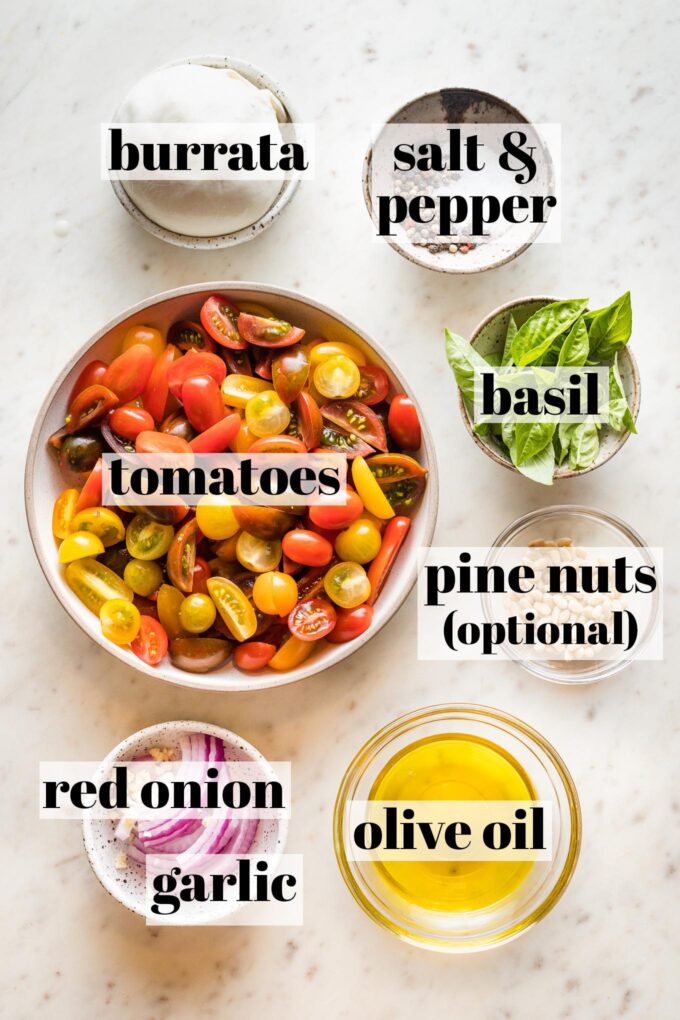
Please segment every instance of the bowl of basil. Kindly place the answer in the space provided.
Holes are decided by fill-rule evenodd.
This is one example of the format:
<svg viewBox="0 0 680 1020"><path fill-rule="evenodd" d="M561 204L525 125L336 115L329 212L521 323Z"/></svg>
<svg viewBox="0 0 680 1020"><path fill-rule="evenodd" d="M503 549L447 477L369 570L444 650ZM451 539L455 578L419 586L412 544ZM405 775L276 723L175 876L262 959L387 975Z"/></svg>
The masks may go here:
<svg viewBox="0 0 680 1020"><path fill-rule="evenodd" d="M605 308L589 310L588 299L522 298L504 304L484 318L467 341L446 329L446 354L459 388L460 409L469 434L486 455L505 468L519 472L535 482L549 486L557 479L574 477L592 471L614 457L635 430L640 401L640 380L636 361L628 346L632 328L632 311L629 291ZM609 397L606 422L589 419L578 423L554 422L473 422L474 373L490 366L523 367L529 365L548 369L560 366L596 366L608 369Z"/></svg>

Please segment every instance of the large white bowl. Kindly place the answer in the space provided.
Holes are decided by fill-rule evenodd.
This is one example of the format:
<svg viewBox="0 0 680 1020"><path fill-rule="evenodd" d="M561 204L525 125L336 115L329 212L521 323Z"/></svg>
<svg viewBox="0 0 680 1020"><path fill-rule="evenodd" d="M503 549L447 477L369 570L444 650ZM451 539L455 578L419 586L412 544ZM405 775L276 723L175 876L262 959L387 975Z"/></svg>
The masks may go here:
<svg viewBox="0 0 680 1020"><path fill-rule="evenodd" d="M365 350L371 361L384 367L396 392L412 394L408 385L380 345L341 316L309 298L264 284L220 282L189 286L158 294L123 312L94 335L67 364L51 388L39 412L29 443L25 476L25 499L29 528L36 555L50 587L74 622L105 650L132 668L180 686L213 691L245 691L283 685L315 674L347 658L370 639L386 624L408 595L416 579L418 548L431 543L438 505L438 481L434 442L419 407L423 438L419 458L429 473L423 498L413 517L413 525L375 606L373 624L366 633L349 643L337 645L323 644L304 664L284 674L268 670L251 675L237 670L230 662L212 674L193 674L178 669L167 660L156 667L148 666L128 649L117 646L103 637L97 616L88 610L67 585L57 557L57 549L51 526L52 507L58 494L65 486L58 465L46 441L62 425L71 388L85 364L94 359L109 360L119 352L123 334L133 324L147 324L166 331L172 323L182 319L196 319L200 304L213 292L224 292L238 301L263 303L284 319L305 328L309 337L319 336L349 342Z"/></svg>

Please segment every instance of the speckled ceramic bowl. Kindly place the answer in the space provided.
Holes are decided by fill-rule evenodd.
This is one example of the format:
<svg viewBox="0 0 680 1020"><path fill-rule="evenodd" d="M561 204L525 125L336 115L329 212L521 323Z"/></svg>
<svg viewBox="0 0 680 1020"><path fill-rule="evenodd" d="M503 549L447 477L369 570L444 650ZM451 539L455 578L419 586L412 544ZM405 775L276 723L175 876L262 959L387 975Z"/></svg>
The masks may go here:
<svg viewBox="0 0 680 1020"><path fill-rule="evenodd" d="M65 485L58 465L47 444L48 437L62 426L71 388L86 363L98 358L108 361L119 352L123 334L134 324L150 324L165 333L171 324L182 319L195 319L201 304L214 292L228 293L237 301L268 305L274 313L306 329L309 336L323 336L352 343L366 352L370 361L386 369L394 392L406 392L414 399L409 385L380 345L343 317L307 297L263 284L218 282L184 287L152 297L125 311L103 327L69 360L50 390L38 414L28 449L25 478L25 495L29 529L39 563L56 597L79 627L110 654L131 667L150 675L182 686L215 691L244 691L282 685L313 675L347 658L375 635L403 603L416 580L418 547L431 544L438 504L438 478L434 443L421 409L422 445L417 457L429 472L423 499L414 514L412 528L377 601L372 626L354 641L335 645L319 642L320 647L300 666L284 674L269 670L250 674L239 671L230 662L214 672L202 675L182 671L165 659L157 668L147 665L127 648L116 645L102 636L98 617L87 609L66 583L51 528L52 505Z"/></svg>
<svg viewBox="0 0 680 1020"><path fill-rule="evenodd" d="M530 124L527 118L515 107L506 101L487 92L467 88L453 87L426 93L406 103L389 118L387 124ZM397 237L386 240L395 251L417 265L443 273L469 275L504 265L524 252L543 228L538 224L530 241L519 242L509 238L500 238L490 243L477 245L467 252L450 252L448 245L437 245L438 250ZM364 161L363 174L364 199L371 219L376 222L371 193L371 180L374 146L380 138L379 133L376 142L370 145ZM548 156L547 172L552 182L552 165Z"/></svg>
<svg viewBox="0 0 680 1020"><path fill-rule="evenodd" d="M276 775L266 759L257 749L237 735L221 727L194 721L171 721L144 728L123 740L109 753L100 766L99 773L102 779L106 778L115 762L133 760L136 756L146 753L150 746L177 746L180 734L188 732L206 733L224 741L226 761L256 762L266 781L276 780ZM96 876L106 891L129 910L143 917L147 916L145 908L145 874L142 867L131 862L125 869L116 866L122 845L114 837L115 823L109 820L95 819L86 815L83 822L83 840L89 862ZM255 840L248 852L252 854L266 853L272 855L272 866L283 852L287 837L288 823L286 819L260 820Z"/></svg>
<svg viewBox="0 0 680 1020"><path fill-rule="evenodd" d="M469 340L482 356L501 353L503 349L510 315L514 316L519 327L541 307L560 298L543 296L516 299L498 307L483 319L475 328ZM631 435L629 431L618 433L603 425L600 435L600 447L595 462L584 470L571 470L567 464L557 467L554 473L555 480L582 476L599 468L618 453ZM625 393L633 418L637 422L640 404L640 379L636 361L628 344L620 351L618 364ZM459 392L459 407L468 433L480 449L497 464L514 472L519 473L501 446L497 444L492 436L480 436L473 431L473 422Z"/></svg>
<svg viewBox="0 0 680 1020"><path fill-rule="evenodd" d="M240 244L253 239L269 227L280 214L295 194L299 181L294 179L284 182L274 203L265 214L253 223L231 233L209 236L191 236L173 231L153 221L139 209L119 180L111 180L114 192L122 205L138 224L148 232L168 243L182 247L201 250L220 249ZM231 57L205 55L188 57L170 62L152 70L158 70L186 63L203 65L218 68L229 68L236 71L259 88L267 88L276 97L290 124L299 120L288 98L278 84L265 73L250 63Z"/></svg>

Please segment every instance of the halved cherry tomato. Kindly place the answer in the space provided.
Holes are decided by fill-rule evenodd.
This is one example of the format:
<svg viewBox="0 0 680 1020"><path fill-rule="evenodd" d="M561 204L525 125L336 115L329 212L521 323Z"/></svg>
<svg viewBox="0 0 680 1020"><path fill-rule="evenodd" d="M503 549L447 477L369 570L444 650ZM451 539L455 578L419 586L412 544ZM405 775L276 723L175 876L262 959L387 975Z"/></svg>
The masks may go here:
<svg viewBox="0 0 680 1020"><path fill-rule="evenodd" d="M282 435L260 437L249 448L249 453L270 453L274 452L291 453L306 453L307 449L305 445L302 441L291 435L281 434Z"/></svg>
<svg viewBox="0 0 680 1020"><path fill-rule="evenodd" d="M271 376L275 391L285 403L290 404L295 400L305 385L309 374L310 364L307 356L302 346L297 346L277 354L272 361L272 372Z"/></svg>
<svg viewBox="0 0 680 1020"><path fill-rule="evenodd" d="M137 453L160 453L167 454L171 453L192 454L192 448L186 440L174 435L153 431L143 431L136 436L135 447Z"/></svg>
<svg viewBox="0 0 680 1020"><path fill-rule="evenodd" d="M140 432L147 430L154 430L154 420L150 413L144 409L132 407L120 407L112 411L108 419L108 423L113 432L122 437L131 440L135 439Z"/></svg>
<svg viewBox="0 0 680 1020"><path fill-rule="evenodd" d="M174 537L168 551L166 564L169 579L175 587L185 592L192 592L193 576L196 559L196 551L198 536L198 526L195 518L191 518L179 530Z"/></svg>
<svg viewBox="0 0 680 1020"><path fill-rule="evenodd" d="M333 546L326 538L310 530L299 528L287 532L283 537L282 542L284 554L297 563L309 566L326 566L333 557Z"/></svg>
<svg viewBox="0 0 680 1020"><path fill-rule="evenodd" d="M168 369L167 378L170 393L180 400L183 387L188 379L198 376L211 376L217 384L221 385L226 376L226 367L223 360L216 354L201 352L191 349L171 364Z"/></svg>
<svg viewBox="0 0 680 1020"><path fill-rule="evenodd" d="M332 632L326 637L330 643L337 644L343 643L353 640L362 634L370 627L373 617L373 607L367 604L363 604L350 609L338 609L336 624Z"/></svg>
<svg viewBox="0 0 680 1020"><path fill-rule="evenodd" d="M395 395L391 402L388 417L388 428L392 437L399 447L405 450L417 450L421 444L421 428L417 411L414 402L404 393Z"/></svg>
<svg viewBox="0 0 680 1020"><path fill-rule="evenodd" d="M70 524L75 514L75 508L79 498L79 491L74 488L67 488L61 492L54 504L52 519L52 530L55 537L62 540L66 538L70 531Z"/></svg>
<svg viewBox="0 0 680 1020"><path fill-rule="evenodd" d="M173 541L174 535L173 527L153 520L147 513L137 513L126 528L126 547L132 557L141 560L153 560L158 559L167 553Z"/></svg>
<svg viewBox="0 0 680 1020"><path fill-rule="evenodd" d="M296 409L298 425L301 438L308 450L314 450L322 441L323 421L319 406L307 390L302 389L296 400Z"/></svg>
<svg viewBox="0 0 680 1020"><path fill-rule="evenodd" d="M254 573L261 573L276 570L281 560L282 550L280 541L273 539L267 540L259 538L243 530L237 539L236 548L236 553L238 561L245 569Z"/></svg>
<svg viewBox="0 0 680 1020"><path fill-rule="evenodd" d="M108 364L101 360L95 360L85 365L76 380L71 391L68 402L68 407L72 404L76 396L85 389L96 384L101 384L104 376L108 368Z"/></svg>
<svg viewBox="0 0 680 1020"><path fill-rule="evenodd" d="M366 462L393 509L396 514L406 514L412 512L424 491L427 470L412 457L406 454L389 453L378 454L368 458Z"/></svg>
<svg viewBox="0 0 680 1020"><path fill-rule="evenodd" d="M59 562L65 564L87 557L96 557L104 552L104 546L101 540L95 535L86 531L72 531L61 543L58 554Z"/></svg>
<svg viewBox="0 0 680 1020"><path fill-rule="evenodd" d="M160 422L165 416L169 390L168 383L168 373L171 366L179 354L178 350L173 344L168 344L155 363L148 381L143 393L143 401L144 407L152 416L156 422Z"/></svg>
<svg viewBox="0 0 680 1020"><path fill-rule="evenodd" d="M100 608L99 613L102 633L115 644L124 645L131 643L139 633L141 622L140 612L132 601L122 598L114 598L104 602Z"/></svg>
<svg viewBox="0 0 680 1020"><path fill-rule="evenodd" d="M231 407L238 407L245 408L251 397L270 388L266 380L256 378L252 376L235 374L230 374L225 377L221 387L222 397L225 404Z"/></svg>
<svg viewBox="0 0 680 1020"><path fill-rule="evenodd" d="M221 295L211 295L201 307L200 318L203 326L214 340L220 345L234 349L245 349L247 344L240 334L237 324L239 316L239 310L230 300Z"/></svg>
<svg viewBox="0 0 680 1020"><path fill-rule="evenodd" d="M100 506L102 501L103 485L103 462L100 457L88 477L80 493L77 501L75 505L75 514L88 508Z"/></svg>
<svg viewBox="0 0 680 1020"><path fill-rule="evenodd" d="M236 412L227 415L190 440L190 446L194 453L217 453L225 451L236 437L241 426L241 418ZM225 412L223 404L221 411Z"/></svg>
<svg viewBox="0 0 680 1020"><path fill-rule="evenodd" d="M66 433L73 433L84 429L103 418L107 413L119 403L119 398L112 390L101 384L93 384L80 391L70 405L66 419L65 427Z"/></svg>
<svg viewBox="0 0 680 1020"><path fill-rule="evenodd" d="M387 441L384 428L378 416L365 404L358 400L333 401L322 407L321 412L324 419L351 436L356 435L365 442L377 449L383 451L387 450Z"/></svg>
<svg viewBox="0 0 680 1020"><path fill-rule="evenodd" d="M238 645L234 652L234 666L243 671L252 672L264 669L278 649L275 644L258 641L250 641Z"/></svg>
<svg viewBox="0 0 680 1020"><path fill-rule="evenodd" d="M156 360L153 351L148 347L142 344L134 344L111 362L103 378L103 384L117 395L121 403L127 403L143 393L149 381Z"/></svg>
<svg viewBox="0 0 680 1020"><path fill-rule="evenodd" d="M122 350L125 351L137 343L148 347L157 358L165 348L165 340L162 334L158 329L144 325L136 325L128 328L123 339Z"/></svg>
<svg viewBox="0 0 680 1020"><path fill-rule="evenodd" d="M366 357L360 349L353 345L342 342L326 341L322 341L316 343L309 348L309 357L311 365L314 369L320 363L338 355L341 355L350 359L358 366L364 366L366 363Z"/></svg>
<svg viewBox="0 0 680 1020"><path fill-rule="evenodd" d="M102 605L108 600L117 599L125 599L132 603L133 592L116 573L104 564L94 558L86 558L73 561L66 566L65 577L67 583L81 601L92 611L98 614Z"/></svg>
<svg viewBox="0 0 680 1020"><path fill-rule="evenodd" d="M201 637L178 637L171 640L169 647L170 658L174 666L186 672L202 674L213 671L225 663L229 657L232 647L232 642L221 638Z"/></svg>
<svg viewBox="0 0 680 1020"><path fill-rule="evenodd" d="M324 637L332 631L336 622L336 612L334 608L326 599L316 597L298 603L291 611L287 622L292 635L301 640L306 641L315 641Z"/></svg>
<svg viewBox="0 0 680 1020"><path fill-rule="evenodd" d="M320 363L314 370L313 379L314 386L323 397L331 400L346 399L354 396L359 386L361 377L359 369L355 362L340 353Z"/></svg>
<svg viewBox="0 0 680 1020"><path fill-rule="evenodd" d="M267 541L281 538L294 525L295 517L284 510L274 507L261 507L235 504L232 509L238 527L259 539Z"/></svg>
<svg viewBox="0 0 680 1020"><path fill-rule="evenodd" d="M216 345L214 341L199 324L189 320L182 320L173 324L168 331L168 341L173 344L181 351L187 351L191 349L198 351L216 352Z"/></svg>
<svg viewBox="0 0 680 1020"><path fill-rule="evenodd" d="M371 586L371 593L367 601L368 605L373 606L384 584L398 552L406 537L411 527L411 519L404 516L395 516L386 526L383 536L380 551L371 564L368 571L368 576Z"/></svg>
<svg viewBox="0 0 680 1020"><path fill-rule="evenodd" d="M274 348L291 346L302 340L305 334L303 330L284 321L274 318L268 318L241 312L238 318L238 332L243 339L254 345Z"/></svg>
<svg viewBox="0 0 680 1020"><path fill-rule="evenodd" d="M72 519L70 525L70 531L84 531L92 533L100 539L104 546L108 548L122 541L125 536L125 526L120 516L109 507L95 506L77 512Z"/></svg>
<svg viewBox="0 0 680 1020"><path fill-rule="evenodd" d="M363 503L368 511L381 519L388 519L394 516L394 512L387 498L384 494L363 457L359 456L352 461L352 480Z"/></svg>
<svg viewBox="0 0 680 1020"><path fill-rule="evenodd" d="M141 615L139 633L131 644L131 650L143 661L149 665L154 666L158 665L168 652L168 637L161 623L149 615Z"/></svg>
<svg viewBox="0 0 680 1020"><path fill-rule="evenodd" d="M207 583L210 596L213 600L222 619L233 636L240 641L246 641L254 635L258 627L258 620L254 609L248 598L234 582L224 577L211 577Z"/></svg>
<svg viewBox="0 0 680 1020"><path fill-rule="evenodd" d="M310 655L314 646L312 641L302 640L296 636L292 635L287 638L269 661L268 665L271 669L284 672L295 668L303 663Z"/></svg>
<svg viewBox="0 0 680 1020"><path fill-rule="evenodd" d="M215 425L224 418L226 413L219 386L212 376L192 376L182 385L181 398L185 413L192 426L199 432L203 432Z"/></svg>
<svg viewBox="0 0 680 1020"><path fill-rule="evenodd" d="M342 561L330 567L324 577L324 587L327 595L334 603L342 608L351 609L369 600L371 593L371 588L369 580L363 567L357 563L350 561Z"/></svg>
<svg viewBox="0 0 680 1020"><path fill-rule="evenodd" d="M287 429L291 419L289 408L273 390L269 389L257 394L250 398L245 409L245 416L247 425L250 431L259 437L263 437L282 434Z"/></svg>
<svg viewBox="0 0 680 1020"><path fill-rule="evenodd" d="M355 398L367 405L377 404L385 399L389 391L389 378L384 369L375 365L366 365L361 367L360 372L361 377L359 386L355 394Z"/></svg>
<svg viewBox="0 0 680 1020"><path fill-rule="evenodd" d="M309 517L313 524L322 529L339 530L345 528L362 515L365 506L358 494L352 489L348 487L346 491L345 503L333 505L320 503L310 505L308 511Z"/></svg>

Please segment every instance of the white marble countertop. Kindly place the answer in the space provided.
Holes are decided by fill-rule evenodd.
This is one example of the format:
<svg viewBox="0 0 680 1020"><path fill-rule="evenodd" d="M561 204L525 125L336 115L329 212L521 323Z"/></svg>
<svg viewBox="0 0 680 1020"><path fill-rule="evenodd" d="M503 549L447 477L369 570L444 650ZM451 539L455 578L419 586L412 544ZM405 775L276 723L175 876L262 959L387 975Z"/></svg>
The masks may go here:
<svg viewBox="0 0 680 1020"><path fill-rule="evenodd" d="M433 0L330 3L205 0L194 6L175 0L62 5L30 0L4 17L2 188L4 192L2 465L4 528L2 636L3 800L14 829L5 838L2 999L7 1020L114 1016L122 1020L193 1020L198 1017L256 1018L462 1016L483 1020L526 1017L669 1020L677 1016L679 911L677 624L677 394L677 274L669 204L677 166L672 152L678 36L675 5L669 2L580 4L573 2L453 5ZM171 286L219 278L263 281L307 292L343 312L380 338L410 376L436 434L442 468L439 544L487 544L514 516L550 502L584 502L616 512L666 553L666 662L640 664L607 682L578 690L548 685L507 664L418 664L415 655L415 605L413 596L388 627L345 665L296 686L242 696L187 693L141 676L106 655L77 630L49 592L31 551L22 505L23 460L34 415L57 369L96 328L126 306ZM489 953L454 958L417 950L378 930L355 905L338 874L331 845L331 809L339 778L354 752L374 730L404 711L450 699L494 705L524 718L553 742L575 776L584 813L583 853L572 884L550 917L519 940ZM289 848L306 855L306 924L300 929L149 930L109 898L88 870L78 824L37 821L37 762L41 759L96 759L140 726L175 717L219 722L242 734L273 759L293 759L295 798ZM98 177L98 126L142 72L175 56L226 52L259 64L280 81L307 118L319 124L320 171L271 230L247 246L213 254L172 249L137 229ZM561 246L537 246L500 271L459 279L427 273L372 240L359 186L362 153L370 128L412 95L444 85L470 85L506 96L532 119L563 123L566 215ZM644 383L639 432L613 462L590 476L545 490L499 469L473 446L462 427L441 341L444 324L465 335L488 310L509 298L533 293L586 294L599 306L629 287L634 295L634 346Z"/></svg>

